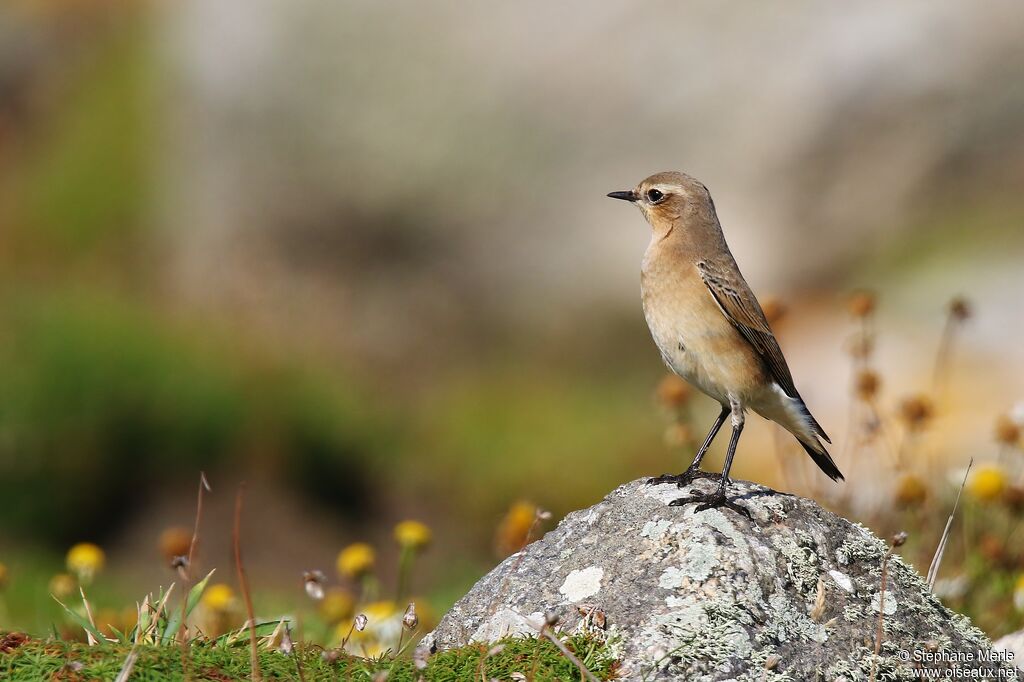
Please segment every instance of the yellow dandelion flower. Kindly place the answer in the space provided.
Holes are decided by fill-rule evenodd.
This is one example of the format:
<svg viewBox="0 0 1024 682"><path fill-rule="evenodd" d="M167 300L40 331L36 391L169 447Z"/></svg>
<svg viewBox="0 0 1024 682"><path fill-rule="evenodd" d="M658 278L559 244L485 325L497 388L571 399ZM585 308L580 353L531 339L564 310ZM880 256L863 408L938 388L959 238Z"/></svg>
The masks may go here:
<svg viewBox="0 0 1024 682"><path fill-rule="evenodd" d="M103 567L105 563L105 556L103 550L95 544L89 543L78 543L71 548L66 557L66 564L69 571L77 576L80 583L88 584Z"/></svg>
<svg viewBox="0 0 1024 682"><path fill-rule="evenodd" d="M496 550L502 558L520 550L526 543L529 538L529 533L535 522L538 507L529 501L519 500L512 505L501 522L496 532L495 543Z"/></svg>
<svg viewBox="0 0 1024 682"><path fill-rule="evenodd" d="M318 610L321 616L327 623L332 624L338 623L349 619L354 613L355 600L352 594L346 590L338 588L332 588L325 594L324 599L320 602Z"/></svg>
<svg viewBox="0 0 1024 682"><path fill-rule="evenodd" d="M77 581L73 576L65 573L54 575L49 582L49 591L54 596L62 599L74 593L77 587Z"/></svg>
<svg viewBox="0 0 1024 682"><path fill-rule="evenodd" d="M359 542L351 544L343 549L337 556L336 564L338 573L349 578L358 578L373 570L375 562L375 550L366 543Z"/></svg>
<svg viewBox="0 0 1024 682"><path fill-rule="evenodd" d="M232 587L223 583L217 583L207 587L202 596L201 602L204 606L212 611L219 612L224 612L230 609L234 602L235 596Z"/></svg>
<svg viewBox="0 0 1024 682"><path fill-rule="evenodd" d="M983 464L972 474L967 486L970 493L979 500L987 502L995 500L1001 496L1007 484L1007 477L1002 467L995 463Z"/></svg>
<svg viewBox="0 0 1024 682"><path fill-rule="evenodd" d="M430 542L432 537L432 533L429 527L419 521L413 520L406 520L397 524L394 529L394 536L400 546L404 548L409 548L415 550L425 548Z"/></svg>

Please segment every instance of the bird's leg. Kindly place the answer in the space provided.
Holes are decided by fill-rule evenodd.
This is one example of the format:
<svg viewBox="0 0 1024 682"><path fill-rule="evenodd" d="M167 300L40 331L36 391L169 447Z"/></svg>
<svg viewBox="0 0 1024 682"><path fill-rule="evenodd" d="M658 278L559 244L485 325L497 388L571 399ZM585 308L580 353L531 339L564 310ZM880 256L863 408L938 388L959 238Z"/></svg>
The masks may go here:
<svg viewBox="0 0 1024 682"><path fill-rule="evenodd" d="M700 469L700 464L708 449L731 411L731 407L724 406L712 426L705 440L699 449L693 461L683 473L677 474L665 474L648 480L648 484L676 483L680 488L698 478L717 478L719 475L709 472L705 472Z"/></svg>
<svg viewBox="0 0 1024 682"><path fill-rule="evenodd" d="M742 432L744 424L744 418L742 406L736 401L731 401L731 409L733 430L731 435L720 483L714 492L708 494L697 493L672 501L669 506L681 506L697 502L696 512L718 507L726 507L751 518L749 511L736 503L729 500L726 494L728 486L731 481L729 474L734 459L739 438Z"/></svg>

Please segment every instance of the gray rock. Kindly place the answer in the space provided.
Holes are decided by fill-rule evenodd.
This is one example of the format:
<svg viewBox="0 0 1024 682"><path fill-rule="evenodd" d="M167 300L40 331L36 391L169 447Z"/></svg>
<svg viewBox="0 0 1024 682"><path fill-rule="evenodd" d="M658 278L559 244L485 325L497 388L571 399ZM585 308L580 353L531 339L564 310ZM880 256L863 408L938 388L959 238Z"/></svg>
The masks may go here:
<svg viewBox="0 0 1024 682"><path fill-rule="evenodd" d="M1016 632L1005 635L993 643L993 648L1007 653L1007 659L1013 662L1019 669L1024 670L1024 629Z"/></svg>
<svg viewBox="0 0 1024 682"><path fill-rule="evenodd" d="M880 590L882 560L888 546L863 527L823 510L815 502L737 480L733 492L754 517L752 521L728 509L694 512L695 506L669 507L682 492L675 485L635 481L618 488L595 506L569 514L555 530L497 566L448 612L425 642L435 648L448 648L474 641L492 641L506 634L531 634L547 612L557 613L562 630L587 629L606 638L623 665L622 676L631 679L742 680L867 680L874 661L878 680L921 679L914 666L943 669L1007 668L1003 661L983 662L991 656L991 643L968 619L947 609L929 591L919 574L895 555L888 562L887 588L883 600ZM884 635L880 657L873 656L880 610L884 612ZM692 485L708 491L716 482L704 479ZM914 663L929 656L938 662Z"/></svg>

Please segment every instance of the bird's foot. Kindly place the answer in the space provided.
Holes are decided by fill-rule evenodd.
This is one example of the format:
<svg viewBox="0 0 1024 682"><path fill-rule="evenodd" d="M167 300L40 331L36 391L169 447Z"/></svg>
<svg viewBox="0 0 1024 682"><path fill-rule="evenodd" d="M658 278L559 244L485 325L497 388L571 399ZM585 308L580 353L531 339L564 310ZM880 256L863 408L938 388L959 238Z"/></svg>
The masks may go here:
<svg viewBox="0 0 1024 682"><path fill-rule="evenodd" d="M669 503L670 506L684 506L688 504L696 503L697 505L695 512L699 512L714 508L725 507L745 516L752 520L749 510L728 499L725 488L720 487L711 493L694 493L688 496L680 498Z"/></svg>
<svg viewBox="0 0 1024 682"><path fill-rule="evenodd" d="M716 480L720 478L720 474L703 471L699 467L691 466L683 472L679 474L666 474L648 479L646 484L653 485L667 483L674 483L681 488L698 479L707 478Z"/></svg>

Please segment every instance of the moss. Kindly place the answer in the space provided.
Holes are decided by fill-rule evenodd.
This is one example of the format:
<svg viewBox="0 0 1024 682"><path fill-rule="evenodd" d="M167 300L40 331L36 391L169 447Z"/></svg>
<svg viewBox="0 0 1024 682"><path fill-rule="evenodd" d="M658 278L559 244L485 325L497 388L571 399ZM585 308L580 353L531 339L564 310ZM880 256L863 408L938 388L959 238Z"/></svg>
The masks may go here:
<svg viewBox="0 0 1024 682"><path fill-rule="evenodd" d="M306 680L373 679L376 672L387 671L388 682L412 682L419 679L455 681L459 680L508 679L517 671L528 675L536 669L533 679L551 681L580 678L579 669L548 640L526 639L507 639L500 642L503 648L495 655L486 655L493 646L473 645L441 652L431 657L421 672L409 658L383 657L371 660L343 655L332 661L325 660L319 647L298 647L298 656L267 650L260 652L260 666L265 679L297 679L299 665ZM0 678L14 682L26 682L47 679L114 679L129 653L128 647L110 645L90 647L80 643L60 642L47 643L35 640L0 656ZM250 668L249 649L239 646L219 646L203 643L190 646L189 670L192 679L249 680ZM142 647L130 679L140 682L184 680L181 651L178 647ZM618 665L605 641L590 636L573 635L564 639L565 646L577 656L599 680L611 679Z"/></svg>

